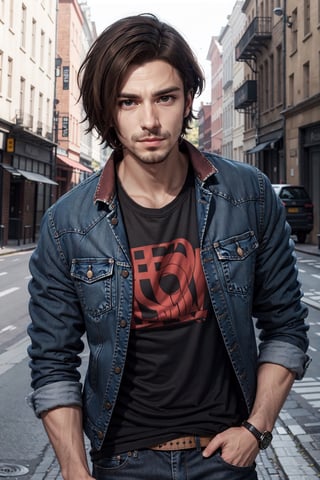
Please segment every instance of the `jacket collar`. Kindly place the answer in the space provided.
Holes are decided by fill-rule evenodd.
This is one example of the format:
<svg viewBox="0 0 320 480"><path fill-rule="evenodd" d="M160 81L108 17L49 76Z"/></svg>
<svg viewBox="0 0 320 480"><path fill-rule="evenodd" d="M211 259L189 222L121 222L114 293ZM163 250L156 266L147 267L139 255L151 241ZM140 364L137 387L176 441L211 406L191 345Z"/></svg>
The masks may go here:
<svg viewBox="0 0 320 480"><path fill-rule="evenodd" d="M120 162L122 157L119 151L114 151L111 155L102 171L94 197L94 202L102 202L107 204L111 203L115 195L116 175L115 165L119 160ZM186 140L183 140L180 145L180 150L186 153L190 158L196 177L202 182L204 182L213 174L217 173L217 169L212 164L199 150Z"/></svg>

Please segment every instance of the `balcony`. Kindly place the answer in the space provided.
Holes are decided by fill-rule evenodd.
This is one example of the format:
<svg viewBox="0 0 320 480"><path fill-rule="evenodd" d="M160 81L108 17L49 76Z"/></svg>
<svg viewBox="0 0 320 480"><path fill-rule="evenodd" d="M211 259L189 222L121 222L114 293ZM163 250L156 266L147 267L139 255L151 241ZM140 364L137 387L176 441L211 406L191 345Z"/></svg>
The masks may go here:
<svg viewBox="0 0 320 480"><path fill-rule="evenodd" d="M24 112L25 111L19 110L17 111L16 112L15 121L17 126L23 127L26 128L31 129L33 125L33 116Z"/></svg>
<svg viewBox="0 0 320 480"><path fill-rule="evenodd" d="M257 101L257 80L247 80L240 88L235 91L234 96L234 108L237 110L245 110Z"/></svg>
<svg viewBox="0 0 320 480"><path fill-rule="evenodd" d="M262 48L266 47L268 40L270 40L272 35L271 32L271 17L255 17L236 46L235 53L236 61L245 61L255 59L256 55L261 52Z"/></svg>

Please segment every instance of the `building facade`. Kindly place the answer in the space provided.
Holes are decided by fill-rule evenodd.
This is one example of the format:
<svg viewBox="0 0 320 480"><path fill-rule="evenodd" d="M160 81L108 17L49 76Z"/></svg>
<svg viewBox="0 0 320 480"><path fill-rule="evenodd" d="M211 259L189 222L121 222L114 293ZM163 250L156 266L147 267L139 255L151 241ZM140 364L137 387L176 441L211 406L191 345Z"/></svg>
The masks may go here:
<svg viewBox="0 0 320 480"><path fill-rule="evenodd" d="M17 242L35 240L43 213L56 197L56 187L54 163L53 124L52 116L54 97L54 66L56 23L56 0L28 0L22 1L0 2L0 241L2 246L11 240Z"/></svg>
<svg viewBox="0 0 320 480"><path fill-rule="evenodd" d="M222 48L217 37L212 37L206 60L209 60L211 64L211 151L220 155L222 154L222 138L223 134L222 127L222 104L223 92L222 85L223 79L222 56Z"/></svg>
<svg viewBox="0 0 320 480"><path fill-rule="evenodd" d="M236 46L235 53L237 61L245 63L245 82L235 93L235 108L245 114L246 120L244 138L244 154L247 161L256 165L268 175L272 183L304 184L313 201L315 226L308 239L313 243L317 243L317 235L320 229L320 214L319 209L320 199L319 186L320 148L320 0L262 0L258 2L254 0L245 0L242 9L247 18L246 27Z"/></svg>
<svg viewBox="0 0 320 480"><path fill-rule="evenodd" d="M222 153L225 157L232 158L239 161L243 161L244 121L244 116L234 109L234 92L244 80L244 63L235 61L235 44L243 30L245 24L246 18L241 10L244 0L238 0L235 3L232 11L228 18L228 23L222 30L219 39L222 49L222 85L223 93L222 108L223 112L222 119L222 128L223 132L222 141Z"/></svg>
<svg viewBox="0 0 320 480"><path fill-rule="evenodd" d="M84 128L82 124L83 113L79 98L79 91L77 77L79 69L87 49L94 38L94 34L88 27L85 11L81 8L77 0L59 0L58 6L57 27L56 75L55 82L56 99L55 118L55 131L57 146L57 170L58 196L60 196L91 174L90 161L91 136L84 141ZM83 162L80 161L81 153L81 144L89 148L83 148ZM83 34L86 28L87 35Z"/></svg>
<svg viewBox="0 0 320 480"><path fill-rule="evenodd" d="M198 126L199 150L211 151L211 104L205 104L201 103L198 114Z"/></svg>
<svg viewBox="0 0 320 480"><path fill-rule="evenodd" d="M304 184L312 199L314 206L314 228L310 236L313 243L317 242L317 235L320 231L320 112L320 0L287 0L286 9L286 18L280 20L285 21L287 36L286 76L286 108L284 113L286 129L286 148L287 179L288 183Z"/></svg>

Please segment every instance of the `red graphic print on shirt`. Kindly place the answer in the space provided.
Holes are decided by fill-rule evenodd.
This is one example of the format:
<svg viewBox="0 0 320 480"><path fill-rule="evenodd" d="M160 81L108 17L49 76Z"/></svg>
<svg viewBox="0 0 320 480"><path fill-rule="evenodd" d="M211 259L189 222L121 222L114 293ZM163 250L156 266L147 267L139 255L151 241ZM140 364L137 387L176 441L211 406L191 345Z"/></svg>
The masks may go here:
<svg viewBox="0 0 320 480"><path fill-rule="evenodd" d="M153 328L190 321L203 321L207 315L207 309L205 305L206 295L206 286L200 259L199 249L194 249L186 239L180 238L171 242L134 248L131 251L134 267L134 312L132 328Z"/></svg>

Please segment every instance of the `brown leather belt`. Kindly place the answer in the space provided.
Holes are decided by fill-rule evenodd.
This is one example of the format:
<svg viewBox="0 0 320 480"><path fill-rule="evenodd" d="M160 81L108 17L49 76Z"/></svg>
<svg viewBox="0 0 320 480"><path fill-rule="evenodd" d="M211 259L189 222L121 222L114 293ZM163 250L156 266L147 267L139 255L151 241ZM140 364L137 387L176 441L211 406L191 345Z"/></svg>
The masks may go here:
<svg viewBox="0 0 320 480"><path fill-rule="evenodd" d="M197 448L200 444L200 447L205 448L210 442L214 435L212 436L189 436L179 437L157 445L148 448L152 450L168 451L192 449Z"/></svg>

